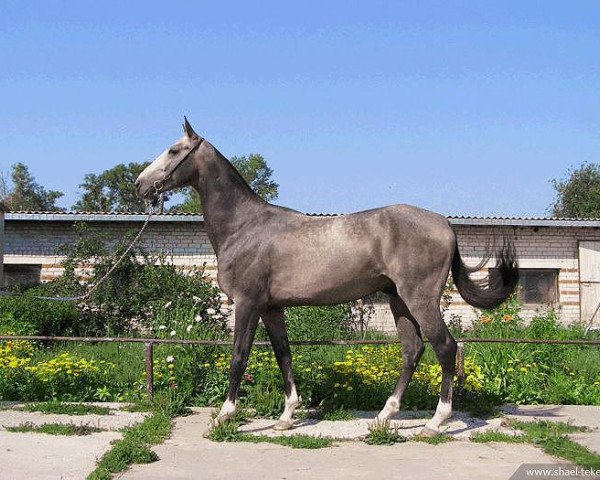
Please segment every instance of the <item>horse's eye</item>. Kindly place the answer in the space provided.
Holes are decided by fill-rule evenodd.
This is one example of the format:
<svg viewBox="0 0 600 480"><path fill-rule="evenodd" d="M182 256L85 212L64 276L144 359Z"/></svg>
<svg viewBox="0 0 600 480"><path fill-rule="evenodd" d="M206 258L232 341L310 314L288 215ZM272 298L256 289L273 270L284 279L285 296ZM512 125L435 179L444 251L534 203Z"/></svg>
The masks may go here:
<svg viewBox="0 0 600 480"><path fill-rule="evenodd" d="M169 150L169 154L174 155L178 154L180 150L176 148L172 148Z"/></svg>

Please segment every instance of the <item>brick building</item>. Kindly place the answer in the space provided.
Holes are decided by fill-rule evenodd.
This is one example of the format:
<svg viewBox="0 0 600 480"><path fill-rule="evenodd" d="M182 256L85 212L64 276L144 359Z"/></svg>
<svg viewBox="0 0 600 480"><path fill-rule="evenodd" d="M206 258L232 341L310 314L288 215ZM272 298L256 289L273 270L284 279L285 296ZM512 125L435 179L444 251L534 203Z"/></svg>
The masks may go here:
<svg viewBox="0 0 600 480"><path fill-rule="evenodd" d="M600 325L600 220L574 219L449 217L457 234L461 253L467 264L477 264L484 254L488 244L494 237L501 243L501 237L506 235L514 238L521 269L521 296L524 306L524 315L530 316L551 306L556 309L563 323L582 322ZM116 239L130 232L139 230L146 216L141 214L97 213L16 213L5 213L4 246L4 260L5 284L47 281L60 274L62 257L56 253L59 246L76 240L74 222L85 222L91 230L99 230ZM174 263L183 267L205 264L207 273L214 278L216 274L216 259L205 230L202 215L162 214L152 218L142 238L141 244L148 252L165 254L171 257ZM393 321L384 299L374 296L375 314L369 326L387 331L393 330ZM454 291L447 315L459 315L466 325L476 318L476 312ZM493 269L493 259L488 265Z"/></svg>

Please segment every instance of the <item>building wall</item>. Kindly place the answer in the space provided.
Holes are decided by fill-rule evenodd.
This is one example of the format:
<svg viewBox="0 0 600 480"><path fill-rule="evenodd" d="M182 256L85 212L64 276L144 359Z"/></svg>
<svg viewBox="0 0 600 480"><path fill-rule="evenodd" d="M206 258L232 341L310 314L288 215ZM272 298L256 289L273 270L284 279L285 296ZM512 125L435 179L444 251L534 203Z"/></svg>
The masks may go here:
<svg viewBox="0 0 600 480"><path fill-rule="evenodd" d="M600 230L596 227L518 227L502 226L454 225L463 259L468 265L476 265L483 257L490 239L495 237L500 245L504 234L514 239L521 268L550 268L559 270L558 279L559 302L556 306L561 321L566 324L579 321L579 275L578 240L600 240ZM7 220L5 224L4 247L6 264L42 264L42 280L47 281L61 274L60 261L64 258L56 252L60 246L74 242L77 237L72 222ZM142 246L150 252L168 255L176 265L192 267L205 264L207 273L214 279L216 275L216 258L201 221L190 221L168 222L150 222L142 239ZM88 222L90 231L99 231L114 239L122 238L129 233L136 233L141 226L141 222ZM477 310L465 303L455 290L451 295L451 304L446 313L447 319L452 315L458 315L466 327L478 318ZM395 331L393 319L386 304L375 304L375 313L370 323L370 327L385 331ZM545 310L545 306L531 306L524 309L525 316L530 317L540 310ZM493 258L487 266L494 267Z"/></svg>
<svg viewBox="0 0 600 480"><path fill-rule="evenodd" d="M477 265L484 256L488 242L495 237L501 246L503 234L513 239L521 268L558 269L558 303L555 307L562 324L569 324L580 321L580 298L578 242L584 240L600 241L600 232L599 228L577 227L519 227L455 225L461 254L466 265ZM455 289L451 293L451 307L444 313L447 321L453 315L458 315L464 326L469 326L478 319L480 312L466 303ZM372 327L385 331L394 331L395 327L387 305L375 305L375 314L371 322ZM539 305L526 305L521 312L527 320L536 314L547 310L549 306ZM485 276L487 268L494 266L496 259L492 258L479 275L474 275L474 278Z"/></svg>
<svg viewBox="0 0 600 480"><path fill-rule="evenodd" d="M60 264L64 257L58 253L61 246L75 242L78 237L72 222L19 221L6 221L5 242L5 264L42 264L42 281L48 281L63 273ZM207 236L200 222L151 222L147 227L140 242L142 247L151 253L168 255L176 265L193 267L205 264L207 273L216 278L216 258ZM88 227L90 232L97 232L115 240L138 232L141 227L141 222L89 222ZM116 242L109 242L109 249Z"/></svg>

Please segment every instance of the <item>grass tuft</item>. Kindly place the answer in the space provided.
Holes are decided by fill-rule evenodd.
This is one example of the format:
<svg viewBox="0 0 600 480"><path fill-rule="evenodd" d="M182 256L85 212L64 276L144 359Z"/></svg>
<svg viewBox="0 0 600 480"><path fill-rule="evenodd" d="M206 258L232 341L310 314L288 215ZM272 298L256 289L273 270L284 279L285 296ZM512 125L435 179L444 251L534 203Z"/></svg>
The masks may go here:
<svg viewBox="0 0 600 480"><path fill-rule="evenodd" d="M30 412L40 412L48 414L84 415L90 414L103 415L108 415L112 412L110 408L101 406L77 403L63 403L55 401L49 402L25 404L22 408L22 410Z"/></svg>
<svg viewBox="0 0 600 480"><path fill-rule="evenodd" d="M453 437L447 434L441 433L432 436L416 435L410 438L414 441L426 443L433 445L437 445L454 441Z"/></svg>
<svg viewBox="0 0 600 480"><path fill-rule="evenodd" d="M270 443L300 449L317 449L329 447L333 444L333 439L325 437L314 437L306 435L296 435L272 437L265 435L253 435L245 433L239 433L230 441L257 443Z"/></svg>
<svg viewBox="0 0 600 480"><path fill-rule="evenodd" d="M302 435L280 436L272 437L265 435L255 435L244 433L238 431L239 427L245 420L245 411L239 410L234 417L214 427L211 431L208 437L210 440L218 442L238 442L261 443L271 443L286 446L293 448L308 449L315 449L328 447L332 445L334 439L323 437L314 437L306 435Z"/></svg>
<svg viewBox="0 0 600 480"><path fill-rule="evenodd" d="M27 422L16 426L10 427L6 427L6 430L10 432L21 433L28 432L43 433L53 435L80 436L89 435L93 433L97 433L105 430L98 428L85 425L60 424L56 423L48 423L40 425L35 425L31 422Z"/></svg>
<svg viewBox="0 0 600 480"><path fill-rule="evenodd" d="M389 420L382 421L376 420L369 427L369 434L365 437L364 442L370 445L392 445L396 443L406 442L407 438L399 434L397 427L391 428Z"/></svg>
<svg viewBox="0 0 600 480"><path fill-rule="evenodd" d="M476 432L470 439L472 442L479 443L500 442L511 443L522 443L527 441L525 436L521 435L510 435L502 432L496 431L492 431L480 432Z"/></svg>
<svg viewBox="0 0 600 480"><path fill-rule="evenodd" d="M318 417L320 420L335 421L343 421L352 420L356 418L355 414L351 411L343 408L334 409L330 410L326 409L318 412Z"/></svg>
<svg viewBox="0 0 600 480"><path fill-rule="evenodd" d="M211 440L218 442L231 442L236 440L239 435L238 429L241 423L238 419L232 418L221 423L212 428L208 437Z"/></svg>
<svg viewBox="0 0 600 480"><path fill-rule="evenodd" d="M135 402L137 403L128 404L130 405L121 406L120 410L122 411L134 413L141 412L148 412L152 410L152 404L149 402Z"/></svg>
<svg viewBox="0 0 600 480"><path fill-rule="evenodd" d="M560 422L543 421L533 422L513 421L509 421L509 425L524 432L524 437L531 443L540 447L548 454L565 459L573 463L582 467L596 470L600 470L600 455L593 453L585 447L569 439L566 434L586 431L586 427L580 427Z"/></svg>

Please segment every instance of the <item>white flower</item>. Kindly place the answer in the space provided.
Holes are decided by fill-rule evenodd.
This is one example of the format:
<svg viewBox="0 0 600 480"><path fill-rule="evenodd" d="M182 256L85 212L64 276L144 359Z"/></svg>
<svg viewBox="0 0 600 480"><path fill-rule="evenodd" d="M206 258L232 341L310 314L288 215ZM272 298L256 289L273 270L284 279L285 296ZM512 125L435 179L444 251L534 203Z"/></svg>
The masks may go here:
<svg viewBox="0 0 600 480"><path fill-rule="evenodd" d="M164 330L167 329L166 325L161 325L157 328L160 330Z"/></svg>
<svg viewBox="0 0 600 480"><path fill-rule="evenodd" d="M187 326L186 331L187 332L189 333L192 329L193 326L191 324Z"/></svg>
<svg viewBox="0 0 600 480"><path fill-rule="evenodd" d="M192 298L194 302L199 303L201 300L201 298L196 296L193 296Z"/></svg>
<svg viewBox="0 0 600 480"><path fill-rule="evenodd" d="M167 302L164 306L165 309L170 307L171 306L173 302L172 301L168 301L170 302Z"/></svg>
<svg viewBox="0 0 600 480"><path fill-rule="evenodd" d="M175 336L176 334L176 332L177 331L173 330L170 332L170 336Z"/></svg>
<svg viewBox="0 0 600 480"><path fill-rule="evenodd" d="M166 357L166 362L168 363L172 363L174 361L174 357L170 355Z"/></svg>
<svg viewBox="0 0 600 480"><path fill-rule="evenodd" d="M217 314L213 315L214 320L215 319L219 319L222 318L222 315L220 314Z"/></svg>
<svg viewBox="0 0 600 480"><path fill-rule="evenodd" d="M201 322L202 320L202 318L200 314L197 314L194 319L197 322Z"/></svg>
<svg viewBox="0 0 600 480"><path fill-rule="evenodd" d="M206 313L210 315L214 315L216 312L216 310L212 308L208 308L206 311Z"/></svg>

